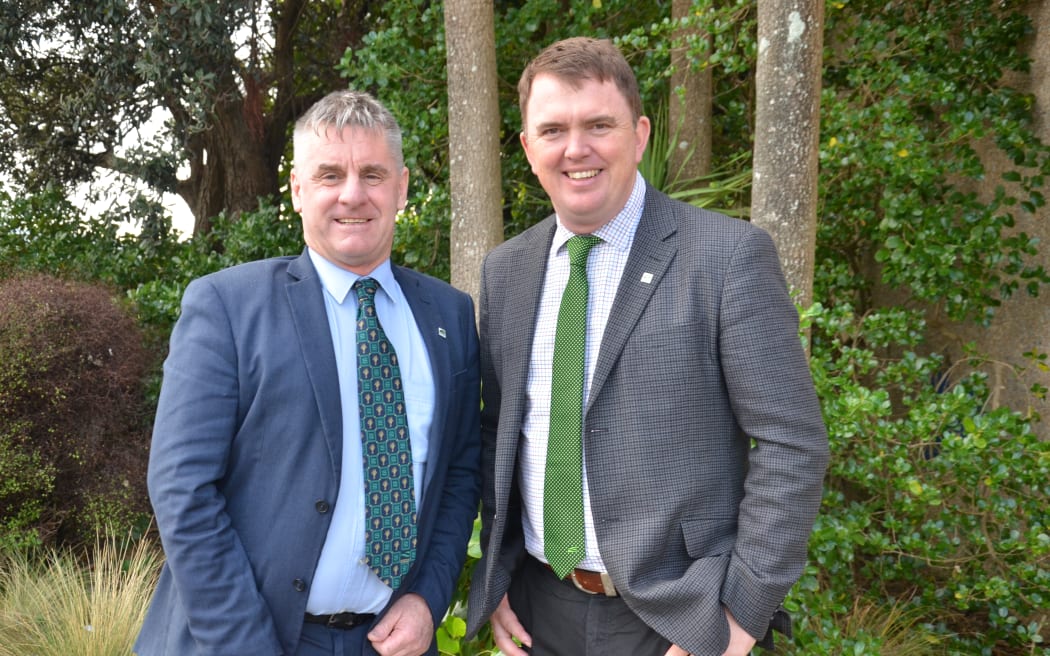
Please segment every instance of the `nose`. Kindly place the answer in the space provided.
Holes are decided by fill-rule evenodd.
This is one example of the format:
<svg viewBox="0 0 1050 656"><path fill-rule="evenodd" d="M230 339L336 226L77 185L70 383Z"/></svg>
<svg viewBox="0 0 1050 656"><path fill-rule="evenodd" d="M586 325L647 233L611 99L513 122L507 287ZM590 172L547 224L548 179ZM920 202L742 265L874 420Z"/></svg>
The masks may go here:
<svg viewBox="0 0 1050 656"><path fill-rule="evenodd" d="M359 204L365 196L365 183L358 176L352 175L348 175L342 185L340 191L339 198L339 202L343 204L352 205Z"/></svg>
<svg viewBox="0 0 1050 656"><path fill-rule="evenodd" d="M567 134L565 156L570 159L579 159L585 157L589 152L590 148L587 134L585 130L571 129Z"/></svg>

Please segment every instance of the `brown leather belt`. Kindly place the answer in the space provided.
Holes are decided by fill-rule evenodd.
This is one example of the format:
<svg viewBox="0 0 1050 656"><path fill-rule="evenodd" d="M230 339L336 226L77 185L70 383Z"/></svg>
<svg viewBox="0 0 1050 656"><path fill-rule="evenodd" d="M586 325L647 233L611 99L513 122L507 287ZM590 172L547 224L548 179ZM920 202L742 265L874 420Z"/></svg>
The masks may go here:
<svg viewBox="0 0 1050 656"><path fill-rule="evenodd" d="M562 580L571 582L579 590L592 595L603 594L610 597L616 597L620 595L611 579L607 573L580 569L575 569ZM537 560L552 573L552 567L547 563Z"/></svg>

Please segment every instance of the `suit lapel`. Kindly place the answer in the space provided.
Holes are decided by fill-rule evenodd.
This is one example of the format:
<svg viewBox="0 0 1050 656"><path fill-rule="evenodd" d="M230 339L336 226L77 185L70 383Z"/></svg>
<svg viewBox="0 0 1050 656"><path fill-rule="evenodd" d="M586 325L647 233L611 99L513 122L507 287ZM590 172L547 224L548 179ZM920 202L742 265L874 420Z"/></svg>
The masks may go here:
<svg viewBox="0 0 1050 656"><path fill-rule="evenodd" d="M505 285L501 288L490 289L490 293L504 295L503 305L506 310L502 329L504 337L499 346L503 351L504 380L501 398L506 410L502 413L514 419L513 430L515 435L519 434L524 413L525 388L528 380L528 374L537 316L544 282L549 252L556 226L554 219L550 217L534 229L522 234L518 250L505 255L502 261L513 270L505 271L501 279ZM516 449L516 438L511 446Z"/></svg>
<svg viewBox="0 0 1050 656"><path fill-rule="evenodd" d="M677 228L673 210L666 202L664 197L647 185L645 205L602 339L599 353L591 383L587 410L597 396L612 370L635 326L677 252L677 246L673 238Z"/></svg>
<svg viewBox="0 0 1050 656"><path fill-rule="evenodd" d="M286 288L286 293L313 395L316 401L320 420L331 458L333 480L338 481L342 447L342 418L337 366L320 281L306 251L288 266L289 281ZM274 345L276 349L286 345Z"/></svg>
<svg viewBox="0 0 1050 656"><path fill-rule="evenodd" d="M442 452L442 441L449 403L451 364L446 335L448 329L441 310L425 292L417 278L408 276L401 267L391 265L396 280L409 304L416 324L422 336L428 355L434 380L434 414L428 439L431 463L436 463ZM427 466L424 482L424 490L429 486L432 475L438 468L434 466ZM425 491L423 497L427 497Z"/></svg>

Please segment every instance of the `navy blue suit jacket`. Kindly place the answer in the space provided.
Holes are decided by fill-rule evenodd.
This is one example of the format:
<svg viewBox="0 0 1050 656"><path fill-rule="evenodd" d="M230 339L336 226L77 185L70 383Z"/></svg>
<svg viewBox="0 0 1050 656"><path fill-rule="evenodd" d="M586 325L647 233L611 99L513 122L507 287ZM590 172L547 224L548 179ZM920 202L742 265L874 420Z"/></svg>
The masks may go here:
<svg viewBox="0 0 1050 656"><path fill-rule="evenodd" d="M342 424L336 362L318 275L305 251L301 256L271 259L237 266L193 281L184 293L182 313L172 335L156 417L148 478L150 493L167 560L135 649L140 656L275 655L292 653L299 639L312 578L339 494ZM446 610L463 563L479 497L479 399L478 340L471 297L436 279L396 266L392 270L409 303L428 350L435 381L435 408L419 526L418 558L391 603L409 591L424 597L438 626Z"/></svg>

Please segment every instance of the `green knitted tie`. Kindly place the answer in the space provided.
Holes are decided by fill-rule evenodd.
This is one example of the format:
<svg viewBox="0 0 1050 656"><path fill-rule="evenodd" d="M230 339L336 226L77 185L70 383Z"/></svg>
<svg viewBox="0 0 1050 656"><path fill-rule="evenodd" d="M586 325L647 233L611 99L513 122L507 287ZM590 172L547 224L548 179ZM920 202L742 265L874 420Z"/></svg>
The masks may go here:
<svg viewBox="0 0 1050 656"><path fill-rule="evenodd" d="M546 558L558 576L562 579L583 560L585 553L585 537L582 490L582 415L588 286L586 266L590 249L601 240L593 235L578 235L569 239L567 246L570 257L570 275L562 297L557 323L552 372L550 423L544 489L544 549Z"/></svg>
<svg viewBox="0 0 1050 656"><path fill-rule="evenodd" d="M366 499L366 556L370 566L383 582L396 590L415 558L417 537L416 512L411 450L401 377L396 353L379 322L374 303L378 284L373 278L362 278L353 284L359 300L357 327L358 367L362 441Z"/></svg>

